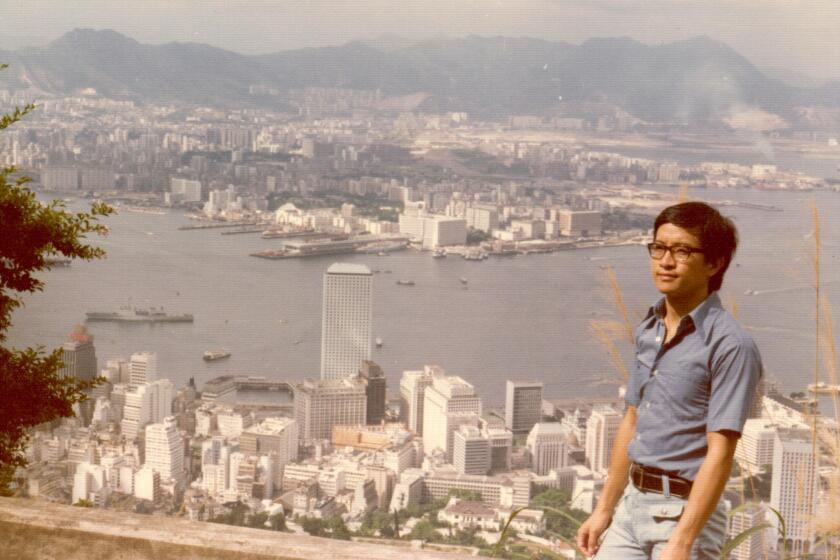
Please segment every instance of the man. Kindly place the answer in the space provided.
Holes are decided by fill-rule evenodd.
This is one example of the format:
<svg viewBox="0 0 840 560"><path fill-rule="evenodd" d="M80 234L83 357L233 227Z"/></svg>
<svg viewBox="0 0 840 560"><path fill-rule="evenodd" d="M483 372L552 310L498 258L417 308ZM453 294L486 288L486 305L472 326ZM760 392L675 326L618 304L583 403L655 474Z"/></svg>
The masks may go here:
<svg viewBox="0 0 840 560"><path fill-rule="evenodd" d="M636 358L625 398L627 407L614 443L609 472L598 506L577 532L577 547L600 560L673 560L718 558L725 538L726 520L720 498L731 471L735 448L761 376L761 359L752 339L723 308L717 293L737 247L737 233L733 223L705 203L689 202L665 208L654 221L654 241L648 245L652 275L656 287L664 296L636 329Z"/></svg>

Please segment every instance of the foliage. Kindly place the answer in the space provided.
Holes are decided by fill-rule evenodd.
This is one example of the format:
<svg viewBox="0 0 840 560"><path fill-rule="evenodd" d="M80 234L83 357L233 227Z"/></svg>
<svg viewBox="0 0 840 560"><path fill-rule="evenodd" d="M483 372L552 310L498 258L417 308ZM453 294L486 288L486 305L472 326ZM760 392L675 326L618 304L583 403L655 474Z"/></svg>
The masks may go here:
<svg viewBox="0 0 840 560"><path fill-rule="evenodd" d="M421 517L428 513L436 512L445 507L448 501L447 499L437 499L439 500L434 500L425 504L413 504L402 510L406 518L417 517Z"/></svg>
<svg viewBox="0 0 840 560"><path fill-rule="evenodd" d="M301 518L300 523L304 531L313 536L318 536L332 538L342 540L350 540L351 534L343 520L340 516L334 516L326 520L309 517Z"/></svg>
<svg viewBox="0 0 840 560"><path fill-rule="evenodd" d="M478 229L470 228L467 234L467 245L479 245L483 242L488 240L491 238L490 234Z"/></svg>
<svg viewBox="0 0 840 560"><path fill-rule="evenodd" d="M588 516L584 511L569 508L569 494L561 489L548 489L533 495L530 508L541 509L545 512L546 530L558 534L566 539L574 539L579 526Z"/></svg>
<svg viewBox="0 0 840 560"><path fill-rule="evenodd" d="M47 354L42 347L18 350L1 346L7 337L13 311L23 305L20 294L42 291L45 285L36 274L50 268L49 257L56 256L89 260L104 257L104 251L85 242L88 233L105 234L107 227L98 223L99 218L109 215L113 210L102 203L94 203L88 213L68 212L62 200L41 205L34 192L25 186L30 179L24 176L17 176L15 167L5 167L0 170L0 385L3 389L0 393L0 470L7 470L27 463L23 452L28 428L59 418L73 416L73 405L86 399L85 392L99 381L82 382L72 378L60 378L57 371L62 367L60 349ZM6 129L36 108L31 104L0 117L0 130Z"/></svg>
<svg viewBox="0 0 840 560"><path fill-rule="evenodd" d="M271 530L278 531L287 531L287 528L285 516L283 513L277 513L272 515L268 519L269 525Z"/></svg>
<svg viewBox="0 0 840 560"><path fill-rule="evenodd" d="M230 511L226 513L220 514L210 519L211 522L236 526L246 526L246 519L251 509L245 504L241 502L236 502L230 507Z"/></svg>
<svg viewBox="0 0 840 560"><path fill-rule="evenodd" d="M414 525L408 537L410 539L417 539L429 542L442 542L444 539L442 535L438 532L436 528L429 520L423 519Z"/></svg>
<svg viewBox="0 0 840 560"><path fill-rule="evenodd" d="M72 504L77 507L92 508L94 505L92 501L87 499L81 498L76 502L76 503Z"/></svg>
<svg viewBox="0 0 840 560"><path fill-rule="evenodd" d="M515 531L511 526L512 521L527 507L523 507L512 511L503 528L499 539L493 549L492 556L497 556L504 548L508 539L515 539Z"/></svg>

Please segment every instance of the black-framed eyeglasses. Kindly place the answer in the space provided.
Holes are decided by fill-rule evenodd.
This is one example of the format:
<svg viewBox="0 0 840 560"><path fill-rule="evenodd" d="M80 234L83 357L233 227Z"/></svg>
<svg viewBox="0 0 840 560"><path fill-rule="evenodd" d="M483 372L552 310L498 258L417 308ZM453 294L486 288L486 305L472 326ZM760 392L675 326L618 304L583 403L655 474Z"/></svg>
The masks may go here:
<svg viewBox="0 0 840 560"><path fill-rule="evenodd" d="M704 253L703 249L682 245L667 246L661 243L654 242L646 244L651 258L658 260L664 257L666 251L671 254L675 261L680 262L685 262L689 260L694 253Z"/></svg>

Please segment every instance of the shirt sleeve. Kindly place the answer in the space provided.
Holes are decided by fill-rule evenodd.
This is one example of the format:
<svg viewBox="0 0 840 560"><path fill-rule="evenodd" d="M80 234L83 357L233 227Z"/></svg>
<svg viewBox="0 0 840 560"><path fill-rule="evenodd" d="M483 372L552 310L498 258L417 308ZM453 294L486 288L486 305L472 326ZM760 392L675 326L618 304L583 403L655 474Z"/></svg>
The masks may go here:
<svg viewBox="0 0 840 560"><path fill-rule="evenodd" d="M713 360L707 427L707 432L716 432L726 430L741 433L753 400L758 383L762 373L762 366L759 352L751 338L733 336L730 344L722 345L719 353Z"/></svg>

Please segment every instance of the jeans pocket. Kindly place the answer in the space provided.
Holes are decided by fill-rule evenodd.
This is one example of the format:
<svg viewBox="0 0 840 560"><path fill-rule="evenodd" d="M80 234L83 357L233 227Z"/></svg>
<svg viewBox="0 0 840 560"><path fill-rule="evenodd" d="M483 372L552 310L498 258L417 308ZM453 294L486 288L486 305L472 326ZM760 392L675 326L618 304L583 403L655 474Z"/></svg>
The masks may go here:
<svg viewBox="0 0 840 560"><path fill-rule="evenodd" d="M657 524L665 521L678 521L682 515L685 505L685 503L676 502L672 503L655 504L650 506L650 516Z"/></svg>

